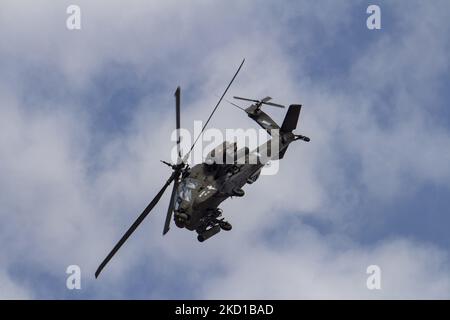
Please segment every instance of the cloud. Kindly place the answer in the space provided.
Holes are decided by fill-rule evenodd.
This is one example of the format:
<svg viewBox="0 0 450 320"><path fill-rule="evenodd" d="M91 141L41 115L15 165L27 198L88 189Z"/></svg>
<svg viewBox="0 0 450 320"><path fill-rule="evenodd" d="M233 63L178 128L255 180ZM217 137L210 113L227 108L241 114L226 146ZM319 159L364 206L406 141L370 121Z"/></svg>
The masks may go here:
<svg viewBox="0 0 450 320"><path fill-rule="evenodd" d="M27 289L19 286L10 279L9 274L8 276L4 271L0 272L0 299L4 300L9 299L29 299L32 297Z"/></svg>
<svg viewBox="0 0 450 320"><path fill-rule="evenodd" d="M447 298L449 291L449 278L446 274L448 267L448 254L431 246L400 239L390 239L369 247L361 247L337 234L324 237L311 228L300 223L293 223L276 245L272 247L265 242L246 244L240 251L231 249L225 253L227 268L225 273L208 282L203 291L203 297L213 299L359 299L388 299ZM381 290L369 290L365 284L369 275L365 272L370 265L378 265L381 270Z"/></svg>
<svg viewBox="0 0 450 320"><path fill-rule="evenodd" d="M11 1L2 6L0 34L5 43L0 49L0 75L1 179L0 240L8 245L1 249L0 290L1 297L46 298L180 298L448 298L448 257L440 245L398 236L364 244L348 230L363 230L361 204L382 208L382 204L400 201L404 193L414 194L425 182L448 188L449 127L436 119L449 97L437 89L448 72L448 40L443 31L449 28L442 9L416 4L420 24L399 5L382 3L382 10L395 18L396 24L386 23L377 36L351 31L365 19L364 1L351 5L328 1L259 5L255 2L206 3L201 1L182 6L175 2L156 3L129 2L125 8L119 1L95 2L82 1L82 30L74 33L65 29L65 4L46 1L28 4L27 10ZM157 160L169 158L173 123L173 91L178 84L182 85L183 125L189 129L193 121L206 117L243 56L247 62L232 88L233 94L258 97L269 94L281 103L304 103L298 132L312 137L312 143L291 145L277 176L264 177L246 189L246 197L225 202L222 209L235 228L200 245L192 234L173 227L168 236L160 237L168 195L109 265L99 281L92 278L98 263L168 177L170 171ZM224 104L212 121L216 128L255 126L249 119ZM67 265L80 264L83 274L81 294L64 289ZM383 290L374 292L365 289L366 266L378 263L383 273ZM328 232L309 223L310 219L331 224ZM342 17L359 6L363 16ZM279 121L285 114L276 110L267 110ZM353 59L340 59L330 48ZM333 66L334 61L347 61L348 65ZM375 209L380 220L388 214ZM356 40L364 44L354 50Z"/></svg>

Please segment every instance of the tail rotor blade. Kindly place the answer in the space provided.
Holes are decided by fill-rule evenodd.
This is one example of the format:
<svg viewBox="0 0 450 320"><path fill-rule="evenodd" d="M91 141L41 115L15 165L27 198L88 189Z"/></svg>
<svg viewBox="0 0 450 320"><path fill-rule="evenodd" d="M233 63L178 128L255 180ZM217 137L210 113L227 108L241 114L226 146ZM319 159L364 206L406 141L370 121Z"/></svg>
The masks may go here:
<svg viewBox="0 0 450 320"><path fill-rule="evenodd" d="M281 108L286 108L283 105L271 102L267 102L273 98L269 97L266 97L260 100L246 98L235 96L232 98L236 99L253 102L259 105L259 106L262 104L268 105Z"/></svg>
<svg viewBox="0 0 450 320"><path fill-rule="evenodd" d="M264 104L280 108L285 108L285 106L283 105L270 102L261 102Z"/></svg>
<svg viewBox="0 0 450 320"><path fill-rule="evenodd" d="M226 99L225 100L226 102L236 107L237 108L242 110L245 111L245 109L238 105Z"/></svg>
<svg viewBox="0 0 450 320"><path fill-rule="evenodd" d="M247 101L256 102L256 103L260 102L259 100L246 98L235 96L232 97L235 99L237 99Z"/></svg>
<svg viewBox="0 0 450 320"><path fill-rule="evenodd" d="M224 100L228 103L236 107L237 108L242 110L245 111L245 109L229 100L225 98L222 100ZM215 95L215 96L220 98L220 96L216 94Z"/></svg>
<svg viewBox="0 0 450 320"><path fill-rule="evenodd" d="M98 268L95 273L95 277L97 278L103 269L106 265L120 248L147 216L154 207L158 202L164 193L166 189L175 178L175 171L155 197L144 210L135 221L132 225L126 232L115 246L108 255L103 261Z"/></svg>

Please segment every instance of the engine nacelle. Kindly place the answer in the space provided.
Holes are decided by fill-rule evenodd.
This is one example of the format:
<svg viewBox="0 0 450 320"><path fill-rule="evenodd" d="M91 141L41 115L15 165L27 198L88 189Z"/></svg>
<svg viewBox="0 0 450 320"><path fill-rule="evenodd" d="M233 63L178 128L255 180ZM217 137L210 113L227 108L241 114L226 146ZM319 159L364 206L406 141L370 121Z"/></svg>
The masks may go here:
<svg viewBox="0 0 450 320"><path fill-rule="evenodd" d="M237 145L238 144L225 141L224 142L211 151L207 156L205 160L205 164L211 165L215 163L218 164L233 164L237 155Z"/></svg>

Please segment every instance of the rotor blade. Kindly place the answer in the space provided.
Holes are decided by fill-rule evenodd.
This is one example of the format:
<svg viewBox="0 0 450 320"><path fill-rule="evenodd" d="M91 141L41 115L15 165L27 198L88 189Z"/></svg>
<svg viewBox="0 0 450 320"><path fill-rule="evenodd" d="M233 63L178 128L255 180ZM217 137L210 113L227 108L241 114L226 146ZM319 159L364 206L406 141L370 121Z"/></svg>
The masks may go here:
<svg viewBox="0 0 450 320"><path fill-rule="evenodd" d="M210 120L220 104L231 85L235 79L245 61L245 59L243 59L239 67L231 80L223 93L221 97L214 108L212 112L208 118L206 122L203 126L201 131L194 142L189 151L185 156L185 160L193 149L196 143L202 134Z"/></svg>
<svg viewBox="0 0 450 320"><path fill-rule="evenodd" d="M228 103L244 111L245 111L245 109L229 100L225 98L222 100L224 100ZM215 94L215 96L220 97L219 95Z"/></svg>
<svg viewBox="0 0 450 320"><path fill-rule="evenodd" d="M172 216L174 208L174 202L176 193L178 188L179 182L179 174L178 172L174 179L174 183L171 196L170 198L169 207L167 213L164 227L163 231L163 235L164 235L169 231L170 227L170 223L172 219Z"/></svg>
<svg viewBox="0 0 450 320"><path fill-rule="evenodd" d="M270 102L267 102L273 98L269 97L266 97L261 100L252 99L235 96L233 98L241 100L243 100L258 103L264 104L281 108L286 108L283 105Z"/></svg>
<svg viewBox="0 0 450 320"><path fill-rule="evenodd" d="M245 111L245 109L238 105L226 99L225 100L226 102L244 111Z"/></svg>
<svg viewBox="0 0 450 320"><path fill-rule="evenodd" d="M248 101L259 103L260 101L255 99L243 98L244 97L233 96L234 99L236 99Z"/></svg>
<svg viewBox="0 0 450 320"><path fill-rule="evenodd" d="M179 86L178 86L175 92L176 104L176 117L177 143L176 141L177 147L177 154L179 158L181 157L180 148L180 108L181 90Z"/></svg>
<svg viewBox="0 0 450 320"><path fill-rule="evenodd" d="M285 108L285 106L283 105L270 102L261 102L264 104L272 106L281 108Z"/></svg>
<svg viewBox="0 0 450 320"><path fill-rule="evenodd" d="M149 204L139 216L136 220L126 232L119 241L100 265L95 273L95 278L97 278L102 270L124 243L147 216L153 208L158 202L166 189L175 178L175 173L174 171L163 187Z"/></svg>

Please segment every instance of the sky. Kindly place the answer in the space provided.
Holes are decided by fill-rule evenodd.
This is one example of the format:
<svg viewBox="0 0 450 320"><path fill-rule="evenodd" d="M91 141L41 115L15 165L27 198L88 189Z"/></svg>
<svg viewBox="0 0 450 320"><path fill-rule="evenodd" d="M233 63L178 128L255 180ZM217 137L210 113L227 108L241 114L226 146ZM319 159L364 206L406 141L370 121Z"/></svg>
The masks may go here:
<svg viewBox="0 0 450 320"><path fill-rule="evenodd" d="M449 216L450 194L450 102L448 1L251 1L86 1L3 1L0 5L0 238L0 299L442 299L450 298ZM234 230L221 233L201 244L194 233L173 227L165 237L161 235L170 194L166 195L96 280L93 275L98 265L170 175L170 169L158 161L169 160L173 142L170 138L175 123L173 90L180 84L182 91L182 127L192 131L194 120L205 120L244 56L246 61L227 96L270 97L283 104L303 103L297 133L311 137L311 142L291 144L277 175L260 177L257 182L244 188L247 196L226 201L220 206ZM223 103L211 121L211 128L256 128L256 124L234 107ZM73 3L81 8L81 30L66 29L67 7ZM368 30L366 8L373 3L381 8L381 30ZM66 286L68 265L81 267L81 290L69 290ZM370 264L381 269L381 289L369 290L366 284ZM278 122L284 118L284 110L266 109Z"/></svg>

